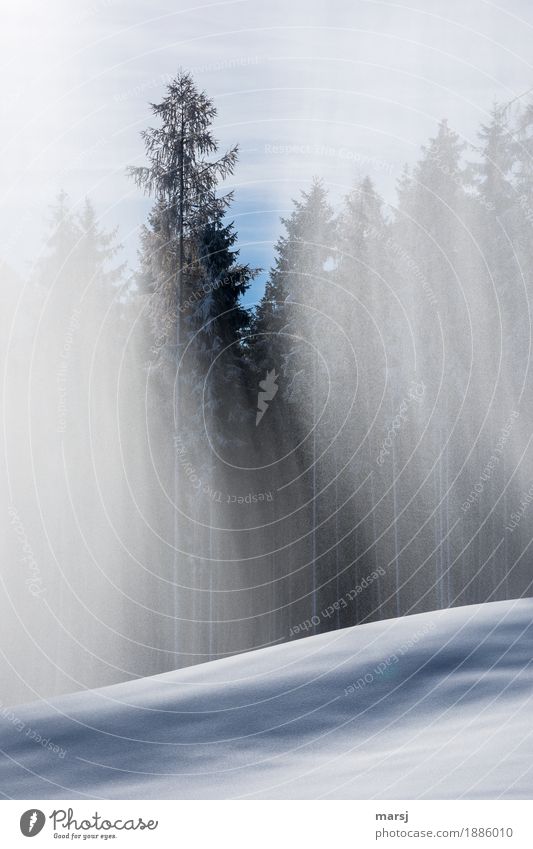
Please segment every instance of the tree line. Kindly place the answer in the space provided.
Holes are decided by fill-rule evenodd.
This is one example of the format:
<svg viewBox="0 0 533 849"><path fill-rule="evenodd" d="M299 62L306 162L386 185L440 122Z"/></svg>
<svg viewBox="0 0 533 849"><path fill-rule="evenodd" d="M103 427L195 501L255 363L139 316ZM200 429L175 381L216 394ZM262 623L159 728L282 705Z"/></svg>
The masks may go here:
<svg viewBox="0 0 533 849"><path fill-rule="evenodd" d="M151 198L152 208L140 237L139 268L132 276L118 262L117 234L100 228L90 203L76 216L60 197L44 257L36 267L34 286L56 302L64 324L81 298L80 324L70 366L70 397L92 398L89 419L116 405L115 449L124 461L124 475L111 466L100 476L101 504L89 498L84 480L74 481L74 497L94 519L106 523L102 505L109 504L117 539L102 534L102 562L115 550L119 585L133 575L131 594L120 602L122 627L144 634L141 654L153 670L201 661L333 628L431 609L529 594L530 519L525 509L518 525L510 519L528 485L531 396L529 369L531 270L533 266L533 106L517 109L495 106L473 145L466 145L444 119L414 165L402 172L394 204L386 204L369 176L357 181L338 204L319 178L301 192L283 222L264 292L255 309L245 308L243 299L259 271L241 260L231 213L234 194L221 188L238 164L237 146L221 154L213 132L216 106L185 72L169 83L163 100L151 106L155 125L144 132L145 164L129 170L138 187ZM121 380L90 388L96 316L101 320L105 303L106 362L100 365ZM92 618L73 605L71 625L85 620L89 642ZM51 518L61 539L66 511ZM127 637L121 644L124 663L133 650ZM91 451L89 432L75 442ZM78 568L84 575L93 568L88 560ZM60 473L50 468L48 487Z"/></svg>

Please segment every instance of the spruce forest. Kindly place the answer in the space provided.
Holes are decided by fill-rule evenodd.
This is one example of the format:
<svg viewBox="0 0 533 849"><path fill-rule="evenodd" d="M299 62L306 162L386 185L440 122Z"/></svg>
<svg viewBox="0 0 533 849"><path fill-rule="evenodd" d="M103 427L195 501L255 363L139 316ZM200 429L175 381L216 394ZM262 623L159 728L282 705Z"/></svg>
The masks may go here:
<svg viewBox="0 0 533 849"><path fill-rule="evenodd" d="M443 119L385 203L371 178L355 179L348 194L326 184L318 174L281 218L270 269L255 268L246 258L232 214L235 193L225 188L239 169L238 147L220 151L216 137L217 110L188 73L179 73L147 114L143 162L130 167L131 187L151 205L140 235L137 268L131 269L121 260L120 232L102 226L91 203L73 209L64 193L54 202L44 251L34 265L25 298L29 331L53 340L46 354L36 359L12 338L11 355L19 383L31 372L33 414L43 422L36 464L21 450L15 493L37 484L52 555L34 582L35 596L46 583L48 612L62 610L56 691L72 689L72 678L84 686L167 670L373 620L531 594L530 433L533 399L529 367L531 270L533 266L533 105L497 105L469 147ZM14 302L22 282L4 266L4 287ZM101 529L88 546L80 544L86 522ZM6 412L8 433L17 427L16 404ZM105 667L98 661L102 637L110 640ZM76 457L91 456L91 463L77 475ZM56 554L77 550L67 565ZM43 646L58 639L43 632ZM76 657L73 641L86 648Z"/></svg>

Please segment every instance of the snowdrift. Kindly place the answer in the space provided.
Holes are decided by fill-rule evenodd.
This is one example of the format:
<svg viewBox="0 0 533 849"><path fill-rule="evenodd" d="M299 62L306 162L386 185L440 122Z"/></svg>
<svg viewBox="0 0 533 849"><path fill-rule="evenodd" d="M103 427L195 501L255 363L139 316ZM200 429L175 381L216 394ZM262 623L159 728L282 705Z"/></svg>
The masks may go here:
<svg viewBox="0 0 533 849"><path fill-rule="evenodd" d="M0 711L0 789L7 798L293 798L531 798L533 794L533 600L527 599L439 611L359 626L140 680Z"/></svg>

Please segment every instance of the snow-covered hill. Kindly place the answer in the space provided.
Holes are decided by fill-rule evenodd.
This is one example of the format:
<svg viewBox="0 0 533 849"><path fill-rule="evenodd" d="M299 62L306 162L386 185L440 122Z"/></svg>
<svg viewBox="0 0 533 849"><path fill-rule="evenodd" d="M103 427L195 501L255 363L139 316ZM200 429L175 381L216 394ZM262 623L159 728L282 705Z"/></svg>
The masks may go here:
<svg viewBox="0 0 533 849"><path fill-rule="evenodd" d="M0 788L5 797L22 798L399 798L532 798L533 790L533 599L439 611L356 627L133 682L0 711Z"/></svg>

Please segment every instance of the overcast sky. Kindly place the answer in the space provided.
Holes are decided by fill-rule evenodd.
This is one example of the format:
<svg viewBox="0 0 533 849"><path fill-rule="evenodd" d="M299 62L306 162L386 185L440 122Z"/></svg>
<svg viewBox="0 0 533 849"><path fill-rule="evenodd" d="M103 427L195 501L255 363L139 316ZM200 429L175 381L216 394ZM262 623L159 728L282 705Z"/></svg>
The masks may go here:
<svg viewBox="0 0 533 849"><path fill-rule="evenodd" d="M222 147L239 142L241 158L230 187L235 189L234 215L239 231L243 257L255 265L271 263L272 244L279 232L278 218L315 174L324 177L335 198L344 194L355 179L369 172L388 201L394 201L394 187L404 162L411 162L443 116L470 143L494 101L509 101L533 86L533 4L527 0L507 0L505 6L481 0L411 0L407 3L370 0L233 0L226 2L127 0L48 0L4 0L0 38L3 132L1 229L3 246L0 255L24 274L38 252L47 208L61 187L67 191L74 205L89 195L106 225L118 224L130 265L134 266L139 226L145 217L148 205L125 174L125 166L142 162L140 131L151 120L147 102L160 99L167 79L181 67L191 71L216 102L218 113L215 130Z"/></svg>

